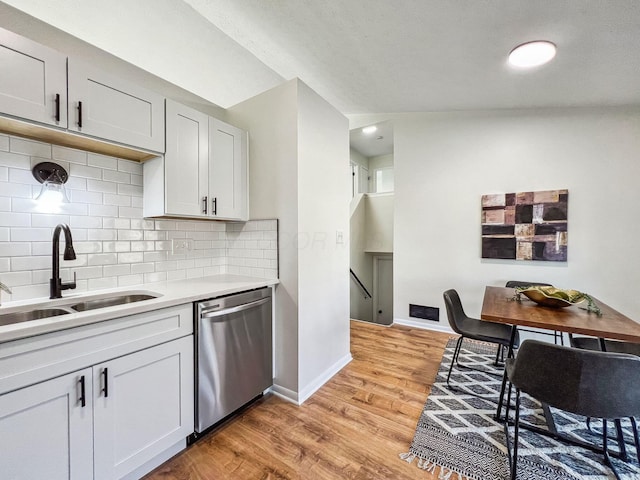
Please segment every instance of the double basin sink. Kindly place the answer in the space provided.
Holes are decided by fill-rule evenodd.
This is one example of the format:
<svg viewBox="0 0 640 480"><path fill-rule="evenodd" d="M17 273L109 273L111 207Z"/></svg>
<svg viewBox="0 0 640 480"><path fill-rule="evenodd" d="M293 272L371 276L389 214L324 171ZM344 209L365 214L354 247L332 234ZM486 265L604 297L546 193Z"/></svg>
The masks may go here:
<svg viewBox="0 0 640 480"><path fill-rule="evenodd" d="M84 298L77 298L63 304L58 300L35 305L17 308L10 313L0 314L0 326L4 326L18 323L44 319L58 316L104 308L158 298L162 295L151 292L118 292L113 294L104 294L96 296L88 296Z"/></svg>

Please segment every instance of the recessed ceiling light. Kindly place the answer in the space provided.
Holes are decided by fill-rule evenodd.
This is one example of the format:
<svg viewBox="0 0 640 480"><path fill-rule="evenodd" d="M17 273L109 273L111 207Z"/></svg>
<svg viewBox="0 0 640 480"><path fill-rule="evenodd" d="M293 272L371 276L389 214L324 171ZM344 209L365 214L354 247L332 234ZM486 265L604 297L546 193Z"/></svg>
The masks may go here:
<svg viewBox="0 0 640 480"><path fill-rule="evenodd" d="M377 128L374 124L373 126L364 127L362 130L363 133L368 135L373 133L378 130L377 129Z"/></svg>
<svg viewBox="0 0 640 480"><path fill-rule="evenodd" d="M518 46L511 51L509 55L509 63L513 66L524 68L529 68L545 64L555 57L556 51L556 46L552 43L548 41L534 41L532 42L528 42Z"/></svg>

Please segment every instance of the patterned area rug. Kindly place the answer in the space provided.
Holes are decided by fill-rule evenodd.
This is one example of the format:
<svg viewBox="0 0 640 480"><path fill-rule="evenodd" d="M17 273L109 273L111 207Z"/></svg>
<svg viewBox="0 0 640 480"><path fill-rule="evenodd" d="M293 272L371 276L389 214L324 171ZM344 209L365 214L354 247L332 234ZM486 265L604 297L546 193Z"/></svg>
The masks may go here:
<svg viewBox="0 0 640 480"><path fill-rule="evenodd" d="M400 455L403 460L416 463L419 468L438 475L443 480L465 479L474 480L504 480L509 478L509 466L503 426L493 419L500 390L502 370L492 365L496 346L465 340L459 358L460 363L490 372L494 375L454 366L450 384L457 386L455 392L446 387L446 377L455 346L455 339L448 343L434 384L418 423L410 451ZM551 438L521 429L518 460L518 480L550 479L557 480L602 480L615 478L613 472L605 466L602 454L562 443ZM558 431L601 446L601 422L597 420L591 422L592 433L587 427L586 418L551 409ZM626 421L623 425L630 463L613 459L623 480L640 480L640 467L637 463L630 422ZM540 403L522 394L521 399L521 421L547 428ZM616 451L616 440L610 440L611 451ZM609 435L615 439L613 428ZM509 434L513 440L513 426Z"/></svg>

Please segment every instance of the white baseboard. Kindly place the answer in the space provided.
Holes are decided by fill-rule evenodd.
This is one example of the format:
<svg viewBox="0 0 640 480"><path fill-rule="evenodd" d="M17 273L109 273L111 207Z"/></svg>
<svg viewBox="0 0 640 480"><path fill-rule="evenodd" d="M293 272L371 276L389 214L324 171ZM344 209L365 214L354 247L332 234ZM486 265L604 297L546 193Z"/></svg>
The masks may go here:
<svg viewBox="0 0 640 480"><path fill-rule="evenodd" d="M305 387L298 395L299 404L303 403L313 394L344 367L352 361L351 353L349 353L336 362Z"/></svg>
<svg viewBox="0 0 640 480"><path fill-rule="evenodd" d="M352 361L352 355L349 353L331 366L304 388L300 393L275 384L270 389L273 394L287 401L300 405L312 395L336 374L345 366Z"/></svg>
<svg viewBox="0 0 640 480"><path fill-rule="evenodd" d="M415 320L400 319L394 318L394 324L434 331L451 334L456 334L448 325L446 326L439 324L433 324Z"/></svg>
<svg viewBox="0 0 640 480"><path fill-rule="evenodd" d="M289 402L299 405L297 398L298 397L297 392L286 388L276 384L273 384L269 390L273 394Z"/></svg>

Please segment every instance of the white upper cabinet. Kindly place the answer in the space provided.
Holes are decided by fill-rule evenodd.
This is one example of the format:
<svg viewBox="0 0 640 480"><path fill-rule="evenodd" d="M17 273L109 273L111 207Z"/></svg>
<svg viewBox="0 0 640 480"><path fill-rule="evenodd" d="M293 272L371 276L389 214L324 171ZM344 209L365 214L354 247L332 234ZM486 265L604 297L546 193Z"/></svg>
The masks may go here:
<svg viewBox="0 0 640 480"><path fill-rule="evenodd" d="M44 124L65 128L67 127L67 106L66 57L58 52L1 28L0 30L0 112L9 115Z"/></svg>
<svg viewBox="0 0 640 480"><path fill-rule="evenodd" d="M206 214L208 203L207 197L208 193L207 176L208 166L208 119L207 115L167 99L166 106L166 151L165 155L166 195L166 213L173 215L197 216Z"/></svg>
<svg viewBox="0 0 640 480"><path fill-rule="evenodd" d="M209 195L211 199L212 215L219 218L232 219L248 219L247 176L247 132L216 119L209 118Z"/></svg>
<svg viewBox="0 0 640 480"><path fill-rule="evenodd" d="M248 220L248 174L247 133L236 127L227 124L181 104L166 100L166 155L144 162L144 195L143 216L148 217L179 216L204 219L237 220Z"/></svg>
<svg viewBox="0 0 640 480"><path fill-rule="evenodd" d="M100 70L70 58L68 68L69 106L69 129L89 135L137 147L160 152L164 151L164 97L137 85L129 83L107 74Z"/></svg>

